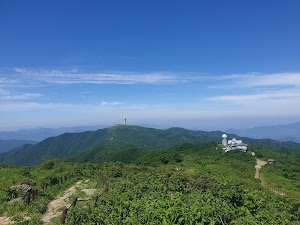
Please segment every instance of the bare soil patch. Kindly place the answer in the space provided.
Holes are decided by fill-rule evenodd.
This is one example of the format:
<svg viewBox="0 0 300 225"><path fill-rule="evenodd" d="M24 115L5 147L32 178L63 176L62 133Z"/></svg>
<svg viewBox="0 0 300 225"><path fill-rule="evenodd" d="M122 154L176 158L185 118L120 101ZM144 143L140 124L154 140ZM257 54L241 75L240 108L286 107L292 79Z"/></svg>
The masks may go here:
<svg viewBox="0 0 300 225"><path fill-rule="evenodd" d="M48 204L48 209L46 213L44 215L42 219L42 220L44 223L45 224L51 224L51 219L52 219L61 215L62 211L62 208L67 207L68 207L67 203L69 198L70 197L76 192L76 188L77 188L81 187L82 183L82 181L77 181L75 185L71 187L64 192L63 196L59 197Z"/></svg>
<svg viewBox="0 0 300 225"><path fill-rule="evenodd" d="M87 194L88 195L94 195L97 190L98 189L82 189L81 191Z"/></svg>
<svg viewBox="0 0 300 225"><path fill-rule="evenodd" d="M14 224L14 223L9 217L1 216L0 217L0 223L1 225L5 225Z"/></svg>

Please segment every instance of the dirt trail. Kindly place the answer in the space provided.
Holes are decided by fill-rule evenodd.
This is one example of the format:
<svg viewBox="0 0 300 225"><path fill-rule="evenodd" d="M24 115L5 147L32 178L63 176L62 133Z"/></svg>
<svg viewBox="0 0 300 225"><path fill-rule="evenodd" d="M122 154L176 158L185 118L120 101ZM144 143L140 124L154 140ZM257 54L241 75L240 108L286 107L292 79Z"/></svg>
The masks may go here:
<svg viewBox="0 0 300 225"><path fill-rule="evenodd" d="M263 166L268 163L265 161L264 161L257 159L255 169L256 167L256 170L255 177L253 178L260 179L260 170L262 167Z"/></svg>
<svg viewBox="0 0 300 225"><path fill-rule="evenodd" d="M3 225L7 225L15 223L9 218L4 216L0 216L0 224Z"/></svg>
<svg viewBox="0 0 300 225"><path fill-rule="evenodd" d="M264 161L257 159L257 163L255 167L256 169L255 177L253 178L260 179L261 181L261 185L267 188L274 193L281 196L287 196L287 194L281 191L277 190L273 188L268 187L264 181L263 182L262 175L260 173L260 169L265 165L268 163L265 161Z"/></svg>
<svg viewBox="0 0 300 225"><path fill-rule="evenodd" d="M64 207L68 207L69 206L65 203L69 200L67 199L76 192L76 188L77 188L81 187L82 183L82 181L77 181L75 185L71 187L64 192L63 196L59 197L48 204L48 209L46 213L44 215L42 219L42 220L44 223L45 224L51 224L51 219L52 219L61 215L62 211L61 209Z"/></svg>

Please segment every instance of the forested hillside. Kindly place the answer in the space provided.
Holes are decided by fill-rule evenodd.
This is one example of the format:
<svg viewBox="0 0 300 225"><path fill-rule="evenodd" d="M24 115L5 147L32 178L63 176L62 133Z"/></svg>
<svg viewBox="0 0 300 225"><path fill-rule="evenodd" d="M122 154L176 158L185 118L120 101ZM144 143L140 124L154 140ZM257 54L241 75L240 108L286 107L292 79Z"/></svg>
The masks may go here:
<svg viewBox="0 0 300 225"><path fill-rule="evenodd" d="M147 128L135 126L127 126L120 125L95 131L91 131L80 133L68 133L49 138L35 145L26 145L3 154L0 154L0 163L16 165L35 165L50 157L54 157L62 159L71 159L77 162L90 162L99 163L107 161L115 161L123 158L122 155L128 151L138 156L140 151L147 150L164 150L181 143L188 143L214 141L220 142L222 133L221 131L208 132L187 130L182 128L172 128L165 130L151 128ZM279 142L268 139L257 139L243 138L245 143L262 145L267 146L282 147L300 150L300 144L289 142ZM131 162L136 156L130 159L124 162ZM227 136L239 138L237 135L230 135Z"/></svg>
<svg viewBox="0 0 300 225"><path fill-rule="evenodd" d="M75 197L89 200L77 202L76 207L70 209L67 215L66 224L203 224L207 225L214 224L222 225L227 224L275 224L298 225L300 221L300 179L293 177L300 173L294 169L299 167L300 153L296 151L255 146L256 155L235 151L224 153L217 143L213 142L179 144L165 151L147 151L142 153L130 164L115 162L100 164L84 163L80 164L50 159L35 167L21 167L1 166L0 171L1 178L0 189L0 216L7 218L20 224L40 224L46 213L48 203L67 188L81 181L82 185L77 186L76 191L66 201L66 205L71 204ZM27 183L39 192L38 196L30 203L30 207L26 206L26 202L6 203L15 197L9 190L10 185ZM254 179L256 156L261 159L276 158L276 165L265 165L262 170L263 180ZM56 217L52 219L51 224L60 224L62 207ZM83 193L86 188L92 188L97 191L90 197ZM283 196L274 193L273 189L279 189L287 195ZM295 174L289 177L284 177L285 172ZM287 183L281 183L283 177ZM123 155L125 159L131 156ZM291 181L294 187L290 189Z"/></svg>

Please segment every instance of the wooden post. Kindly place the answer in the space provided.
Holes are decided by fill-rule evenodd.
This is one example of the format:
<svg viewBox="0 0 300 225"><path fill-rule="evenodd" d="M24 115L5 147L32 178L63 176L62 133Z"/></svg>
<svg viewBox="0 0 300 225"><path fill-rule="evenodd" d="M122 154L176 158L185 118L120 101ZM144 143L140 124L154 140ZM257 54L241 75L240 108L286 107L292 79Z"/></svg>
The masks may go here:
<svg viewBox="0 0 300 225"><path fill-rule="evenodd" d="M30 203L30 192L27 192L26 195L26 204L29 205Z"/></svg>
<svg viewBox="0 0 300 225"><path fill-rule="evenodd" d="M109 191L108 179L106 178L103 182L103 186L104 192L106 195Z"/></svg>
<svg viewBox="0 0 300 225"><path fill-rule="evenodd" d="M74 208L76 206L77 200L79 198L76 197L73 202L71 206L68 208Z"/></svg>
<svg viewBox="0 0 300 225"><path fill-rule="evenodd" d="M62 214L60 224L64 224L67 216L68 208L64 208L62 212Z"/></svg>
<svg viewBox="0 0 300 225"><path fill-rule="evenodd" d="M34 200L36 196L36 190L32 189L32 200Z"/></svg>
<svg viewBox="0 0 300 225"><path fill-rule="evenodd" d="M96 196L94 204L95 208L97 205L97 204L99 196Z"/></svg>

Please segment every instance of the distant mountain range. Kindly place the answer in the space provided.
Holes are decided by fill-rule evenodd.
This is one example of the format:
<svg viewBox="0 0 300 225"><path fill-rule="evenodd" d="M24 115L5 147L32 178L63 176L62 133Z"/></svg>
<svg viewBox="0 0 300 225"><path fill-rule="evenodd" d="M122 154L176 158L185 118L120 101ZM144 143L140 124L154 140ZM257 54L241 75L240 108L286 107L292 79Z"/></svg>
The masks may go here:
<svg viewBox="0 0 300 225"><path fill-rule="evenodd" d="M9 132L7 131L0 132L0 140L27 140L36 141L38 142L43 140L47 138L57 136L64 133L75 133L94 130L100 129L105 127L107 126L99 125L97 126L83 126L73 127L53 128L39 128L24 130L13 131Z"/></svg>
<svg viewBox="0 0 300 225"><path fill-rule="evenodd" d="M256 138L268 138L280 141L291 141L300 143L300 122L286 125L265 126L243 129L229 129L225 130L225 132L234 134L245 137ZM107 127L108 126L102 125L97 125L93 126L81 126L73 127L51 128L41 128L27 129L15 131L4 131L0 132L0 140L27 140L39 142L47 138L57 136L61 134L68 133L77 133L87 131L93 131ZM154 125L139 125L145 127L153 127L163 129Z"/></svg>
<svg viewBox="0 0 300 225"><path fill-rule="evenodd" d="M0 153L6 152L12 149L22 146L26 144L34 144L38 143L36 141L24 140L0 140Z"/></svg>
<svg viewBox="0 0 300 225"><path fill-rule="evenodd" d="M268 138L280 141L291 141L295 142L300 143L300 122L296 122L298 123L294 123L286 125L266 126L257 127L241 130L234 129L230 129L226 130L226 132L231 133L233 133L241 136L253 138Z"/></svg>
<svg viewBox="0 0 300 225"><path fill-rule="evenodd" d="M62 159L72 159L81 162L98 162L113 161L121 158L126 155L127 158L129 151L132 156L137 155L140 151L159 150L167 149L181 143L187 143L215 141L220 143L223 132L219 131L208 132L187 130L182 128L172 128L165 130L135 126L121 125L102 129L95 131L88 131L80 133L67 133L54 137L48 138L34 145L28 144L5 153L0 154L0 163L19 165L35 165L50 157L54 157ZM283 147L298 150L300 151L300 144L292 142L280 142L268 139L259 139L243 138L244 143L276 147ZM229 138L235 137L239 136L227 134Z"/></svg>

